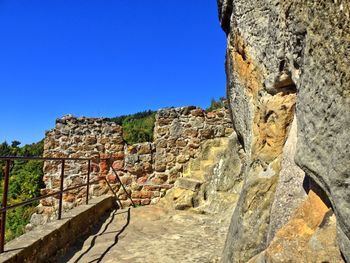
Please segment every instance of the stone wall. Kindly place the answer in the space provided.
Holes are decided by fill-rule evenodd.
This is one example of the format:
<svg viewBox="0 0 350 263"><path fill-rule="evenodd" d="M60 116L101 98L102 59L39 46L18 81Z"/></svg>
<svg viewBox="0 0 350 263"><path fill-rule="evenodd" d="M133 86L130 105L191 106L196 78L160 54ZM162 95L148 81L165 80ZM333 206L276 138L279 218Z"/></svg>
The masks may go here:
<svg viewBox="0 0 350 263"><path fill-rule="evenodd" d="M175 170L181 171L183 166L192 158L197 157L200 151L200 147L204 141L210 139L229 136L233 131L231 122L227 111L225 110L211 112L207 113L200 108L190 107L185 108L163 109L158 112L155 128L154 139L154 145L155 151L154 156L155 164L154 171L161 173L169 173L171 182L174 182Z"/></svg>
<svg viewBox="0 0 350 263"><path fill-rule="evenodd" d="M91 182L101 176L106 177L118 195L123 205L131 205L124 191L120 187L113 169L114 169L137 205L146 205L157 202L173 185L176 179L182 176L183 170L191 159L196 158L200 152L202 144L209 139L229 136L233 132L231 121L227 110L223 109L208 113L197 107L164 108L157 112L154 133L154 142L148 142L131 145L127 145L123 139L123 129L107 118L79 118L68 115L56 121L56 127L46 133L44 148L44 157L70 157L91 158ZM78 161L66 161L64 187L66 188L86 181L87 171L87 162ZM44 167L44 181L47 187L42 190L43 195L59 190L61 163L56 161L46 161ZM38 213L33 216L32 224L41 224L48 220L49 216L55 217L58 206L58 199L53 197L42 200L38 208ZM64 194L63 209L69 209L83 202L86 195L86 187ZM102 181L90 188L92 196L98 196L109 191L107 185Z"/></svg>
<svg viewBox="0 0 350 263"><path fill-rule="evenodd" d="M79 240L84 240L95 229L96 225L101 224L101 220L108 218L110 211L115 209L116 205L115 197L111 196L101 196L93 200L87 205L83 205L64 214L61 220L56 220L45 226L41 226L10 241L6 242L4 252L0 254L0 262L12 263L25 262L34 262L38 263L47 262L63 262L57 260L57 256L66 252L69 247L74 247Z"/></svg>

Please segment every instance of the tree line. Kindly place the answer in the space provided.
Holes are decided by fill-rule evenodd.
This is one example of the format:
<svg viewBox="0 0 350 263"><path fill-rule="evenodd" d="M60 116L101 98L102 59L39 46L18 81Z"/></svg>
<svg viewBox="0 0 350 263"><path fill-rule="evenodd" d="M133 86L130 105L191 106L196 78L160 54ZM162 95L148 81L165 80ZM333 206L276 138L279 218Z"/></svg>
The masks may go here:
<svg viewBox="0 0 350 263"><path fill-rule="evenodd" d="M12 162L10 172L8 198L8 205L18 203L36 197L40 195L40 189L44 188L43 177L43 161L38 161L32 160L26 161L22 160L19 160ZM30 218L38 203L12 209L7 211L6 224L6 231L5 236L7 241L12 239L24 233L25 231L25 225L29 223ZM20 147L20 141L14 141L10 144L4 142L0 144L0 156L43 156L43 141ZM3 181L5 165L5 161L0 161L0 199L2 204L3 186Z"/></svg>

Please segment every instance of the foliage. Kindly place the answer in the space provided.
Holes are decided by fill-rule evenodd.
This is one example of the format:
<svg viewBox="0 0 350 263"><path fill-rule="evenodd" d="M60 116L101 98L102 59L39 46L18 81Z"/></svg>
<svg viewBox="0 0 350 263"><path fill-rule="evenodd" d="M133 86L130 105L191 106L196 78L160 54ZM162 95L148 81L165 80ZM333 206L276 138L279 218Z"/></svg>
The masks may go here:
<svg viewBox="0 0 350 263"><path fill-rule="evenodd" d="M155 118L156 112L149 110L147 111L140 112L133 114L129 115L125 115L113 118L110 120L115 122L123 127L123 135L124 139L128 144L132 144L144 142L148 142L153 140L153 131L155 122Z"/></svg>
<svg viewBox="0 0 350 263"><path fill-rule="evenodd" d="M222 108L227 107L226 104L226 98L224 97L220 97L219 100L215 100L214 98L211 99L211 103L209 107L205 110L208 112L209 112Z"/></svg>
<svg viewBox="0 0 350 263"><path fill-rule="evenodd" d="M24 200L32 198L38 196L40 193L40 188L43 188L45 186L42 184L43 170L43 166L42 161L37 161L31 160L29 161L17 161L14 166L11 173L9 192L9 198L16 200L16 199L20 200Z"/></svg>
<svg viewBox="0 0 350 263"><path fill-rule="evenodd" d="M11 168L9 184L8 200L8 204L15 204L32 198L40 195L40 189L44 187L44 184L42 180L43 174L43 161L28 160L30 161L17 160L12 163ZM34 208L37 204L32 204L27 206L9 210L7 211L6 224L6 240L10 240L24 233L25 225L29 222L31 214L33 214ZM43 141L29 145L19 147L20 143L19 141L13 141L10 146L7 142L0 144L0 156L42 156L43 152ZM3 180L5 164L3 160L0 163L0 174L1 178L0 189L0 199L2 202L3 184Z"/></svg>
<svg viewBox="0 0 350 263"><path fill-rule="evenodd" d="M19 207L15 209L8 210L6 220L6 230L5 234L6 240L7 241L11 240L21 235L25 232L25 227L28 223L32 214L34 213L35 209L36 208L32 205L29 206Z"/></svg>

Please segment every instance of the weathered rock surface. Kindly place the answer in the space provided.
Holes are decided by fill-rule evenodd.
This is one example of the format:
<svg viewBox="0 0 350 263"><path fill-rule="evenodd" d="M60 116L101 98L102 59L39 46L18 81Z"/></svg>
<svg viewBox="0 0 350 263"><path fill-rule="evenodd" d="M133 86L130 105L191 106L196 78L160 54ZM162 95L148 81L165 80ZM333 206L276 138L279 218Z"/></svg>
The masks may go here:
<svg viewBox="0 0 350 263"><path fill-rule="evenodd" d="M237 135L234 133L228 138L220 139L228 141L223 146L224 152L216 152L215 149L210 153L217 157L213 161L214 166L205 174L206 184L202 188L205 198L201 199L199 203L199 209L209 213L216 213L221 214L222 217L231 216L234 208L237 202L242 189L243 181L243 159L242 149L238 141Z"/></svg>
<svg viewBox="0 0 350 263"><path fill-rule="evenodd" d="M312 191L310 191L307 199L297 211L290 221L279 230L271 243L266 250L247 262L249 263L266 262L339 262L343 262L336 240L336 220L331 209Z"/></svg>
<svg viewBox="0 0 350 263"><path fill-rule="evenodd" d="M285 144L288 138L296 109L296 118L298 123L296 161L317 188L317 193L327 204L328 198L336 217L338 243L346 260L350 262L350 197L349 193L350 159L349 135L350 121L350 41L350 3L346 1L318 1L218 0L220 23L227 36L226 70L227 78L227 91L234 128L245 153L243 168L244 183L241 195L233 216L222 259L223 262L246 262L269 246L271 240L278 243L274 238L279 229L291 223L293 212L303 199L302 173L295 168L292 161L294 153ZM331 238L322 246L331 256L334 242ZM320 251L310 249L309 254L302 262L311 258L320 258ZM290 200L289 193L298 199L285 209ZM285 160L288 153L292 154L290 160ZM334 228L330 227L326 230L334 233ZM322 221L323 216L319 214L317 218ZM293 166L292 170L288 169L291 163ZM278 217L285 217L281 221ZM311 218L302 218L306 221ZM297 177L293 176L295 170Z"/></svg>
<svg viewBox="0 0 350 263"><path fill-rule="evenodd" d="M281 168L273 203L270 212L271 213L269 225L269 230L267 239L267 243L269 243L275 235L276 231L288 222L293 215L295 211L302 203L306 198L307 194L304 188L305 173L295 164L294 160L296 148L297 136L297 123L294 118L289 135L283 150Z"/></svg>
<svg viewBox="0 0 350 263"><path fill-rule="evenodd" d="M182 177L177 179L173 188L167 192L166 196L159 203L165 207L173 207L179 210L192 209L198 213L220 214L221 218L230 218L233 210L238 200L241 190L243 182L242 173L241 149L238 142L236 134L232 134L229 138L218 138L206 141L202 146L202 150L198 157L190 161L185 167Z"/></svg>

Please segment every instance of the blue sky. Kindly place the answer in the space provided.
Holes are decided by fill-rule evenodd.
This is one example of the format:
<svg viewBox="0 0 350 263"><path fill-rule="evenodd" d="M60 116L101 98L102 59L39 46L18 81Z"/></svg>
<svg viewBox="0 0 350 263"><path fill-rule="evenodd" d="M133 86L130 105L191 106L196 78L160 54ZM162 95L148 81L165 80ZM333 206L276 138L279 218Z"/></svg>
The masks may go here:
<svg viewBox="0 0 350 263"><path fill-rule="evenodd" d="M20 140L23 144L38 141L44 137L44 131L54 127L55 119L66 114L94 117L111 117L151 109L174 106L195 105L207 107L211 99L225 95L225 84L224 61L226 41L218 21L216 0L29 0L0 0L0 108L1 112L0 127L0 141Z"/></svg>

